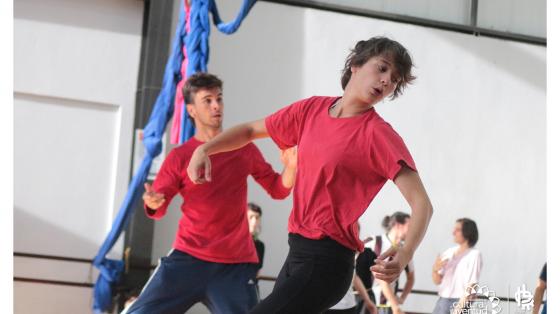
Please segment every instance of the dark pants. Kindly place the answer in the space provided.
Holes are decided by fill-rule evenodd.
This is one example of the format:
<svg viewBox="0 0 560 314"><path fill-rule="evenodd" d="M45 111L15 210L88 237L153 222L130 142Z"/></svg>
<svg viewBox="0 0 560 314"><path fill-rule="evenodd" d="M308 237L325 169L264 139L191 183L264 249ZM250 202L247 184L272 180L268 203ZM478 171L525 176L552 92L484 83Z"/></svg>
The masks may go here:
<svg viewBox="0 0 560 314"><path fill-rule="evenodd" d="M288 256L278 276L272 293L256 306L250 313L255 314L265 314L280 313L284 314L295 313L299 314L303 313L308 314L322 313L339 302L348 290L352 280L354 265L354 252L329 238L317 240L308 239L296 234L289 234L289 242L290 248Z"/></svg>
<svg viewBox="0 0 560 314"><path fill-rule="evenodd" d="M432 313L433 314L447 314L452 313L454 308L454 304L459 301L459 298L447 298L439 297L437 301L436 305Z"/></svg>
<svg viewBox="0 0 560 314"><path fill-rule="evenodd" d="M159 265L137 299L125 313L140 314L144 313L155 314L159 313L166 314L183 314L196 303L201 302L207 306L212 313L245 314L257 303L257 297L255 284L256 280L257 264L226 264L203 261L181 251L174 250L170 255L161 259Z"/></svg>

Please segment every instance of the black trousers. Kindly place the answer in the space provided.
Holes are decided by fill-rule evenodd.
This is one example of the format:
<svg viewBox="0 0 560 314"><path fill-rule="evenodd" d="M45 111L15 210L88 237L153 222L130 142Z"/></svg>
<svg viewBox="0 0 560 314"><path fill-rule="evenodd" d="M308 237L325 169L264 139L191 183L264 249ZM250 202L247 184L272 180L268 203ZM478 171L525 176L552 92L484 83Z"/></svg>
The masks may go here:
<svg viewBox="0 0 560 314"><path fill-rule="evenodd" d="M354 252L329 238L317 240L309 239L296 234L289 234L289 243L290 247L288 256L279 274L272 293L249 312L255 314L270 314L274 313L289 314L309 314L322 313L339 302L348 290L352 281L354 269Z"/></svg>

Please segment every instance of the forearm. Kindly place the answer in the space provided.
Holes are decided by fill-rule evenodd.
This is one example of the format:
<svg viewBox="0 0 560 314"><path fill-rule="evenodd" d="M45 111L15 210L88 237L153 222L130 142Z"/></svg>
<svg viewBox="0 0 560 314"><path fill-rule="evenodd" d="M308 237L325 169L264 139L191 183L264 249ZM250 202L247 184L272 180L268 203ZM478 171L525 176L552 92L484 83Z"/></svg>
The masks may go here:
<svg viewBox="0 0 560 314"><path fill-rule="evenodd" d="M408 276L407 279L406 283L404 287L401 295L401 299L406 299L407 297L410 293L413 287L415 279L413 275L412 276Z"/></svg>
<svg viewBox="0 0 560 314"><path fill-rule="evenodd" d="M404 245L402 249L410 260L405 261L409 262L424 236L433 212L433 208L426 191L417 172L414 171L407 167L403 167L395 179L395 183L411 208L411 215L407 237Z"/></svg>
<svg viewBox="0 0 560 314"><path fill-rule="evenodd" d="M353 285L355 289L358 293L362 300L367 301L371 301L366 289L362 281L358 276L354 275Z"/></svg>
<svg viewBox="0 0 560 314"><path fill-rule="evenodd" d="M388 302L392 308L394 310L399 307L399 303L397 298L394 292L391 288L388 283L384 281L380 281L380 283L382 290L383 295L385 296Z"/></svg>
<svg viewBox="0 0 560 314"><path fill-rule="evenodd" d="M296 167L285 167L281 175L282 183L285 188L291 188L294 186L296 177Z"/></svg>
<svg viewBox="0 0 560 314"><path fill-rule="evenodd" d="M249 143L255 139L268 136L263 120L259 120L259 121L244 123L231 128L221 133L208 142L199 147L208 155L211 155L223 152L231 151L242 147Z"/></svg>
<svg viewBox="0 0 560 314"><path fill-rule="evenodd" d="M432 270L432 281L437 285L441 284L442 279L442 275L441 275L436 271Z"/></svg>
<svg viewBox="0 0 560 314"><path fill-rule="evenodd" d="M432 206L426 194L426 197L419 200L411 203L411 215L409 228L406 240L404 245L403 250L409 253L411 258L414 253L422 240L425 234L430 220L433 212Z"/></svg>
<svg viewBox="0 0 560 314"><path fill-rule="evenodd" d="M537 286L536 290L535 288L534 301L533 314L538 314L541 306L544 294L544 290L542 287L538 286Z"/></svg>

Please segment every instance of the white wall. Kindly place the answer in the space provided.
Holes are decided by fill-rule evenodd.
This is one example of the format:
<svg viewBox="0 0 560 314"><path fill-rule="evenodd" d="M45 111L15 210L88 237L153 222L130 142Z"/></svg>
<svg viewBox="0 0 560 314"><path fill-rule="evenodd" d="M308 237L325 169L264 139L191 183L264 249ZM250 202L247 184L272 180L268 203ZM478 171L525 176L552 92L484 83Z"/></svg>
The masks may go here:
<svg viewBox="0 0 560 314"><path fill-rule="evenodd" d="M545 87L546 51L544 47L473 36L366 18L262 2L258 2L238 32L232 36L219 35L214 29L211 35L209 71L222 77L225 83L226 127L241 122L262 117L298 99L313 95L335 95L341 93L339 77L346 55L357 40L377 35L387 35L403 43L412 53L416 66L417 82L406 91L404 96L393 102L378 104L377 109L400 133L414 156L435 208L431 226L415 257L417 273L416 289L436 290L430 279L431 266L437 253L452 245L451 232L455 219L466 216L477 221L481 237L478 246L483 255L484 265L481 281L501 296L512 295L517 286L525 283L532 289L545 258L545 143ZM291 205L290 200L272 201L250 180L249 198L264 207L262 240L267 244L263 274L276 276L287 253L287 219ZM361 219L364 233L379 233L381 217L396 210L407 210L407 206L390 181ZM157 223L154 238L154 260L167 252L171 245L179 215L179 210L171 210L165 219ZM412 295L404 308L422 312L431 312L435 298ZM276 168L280 169L277 149L270 140L261 140L256 143ZM229 20L237 11L237 3L217 1L225 19ZM261 282L263 296L270 292L272 284ZM177 208L181 200L177 199L174 204ZM205 312L197 308L192 313Z"/></svg>
<svg viewBox="0 0 560 314"><path fill-rule="evenodd" d="M85 258L93 258L109 230L114 217L127 190L130 163L135 97L141 42L143 2L133 0L99 0L95 1L57 0L19 0L14 3L14 245L14 251ZM14 307L16 313L84 313L90 311L92 289L15 282L14 287ZM97 272L91 273L88 264L73 264L16 257L14 264L14 276L83 282L90 282ZM120 257L121 245L116 246L113 257Z"/></svg>

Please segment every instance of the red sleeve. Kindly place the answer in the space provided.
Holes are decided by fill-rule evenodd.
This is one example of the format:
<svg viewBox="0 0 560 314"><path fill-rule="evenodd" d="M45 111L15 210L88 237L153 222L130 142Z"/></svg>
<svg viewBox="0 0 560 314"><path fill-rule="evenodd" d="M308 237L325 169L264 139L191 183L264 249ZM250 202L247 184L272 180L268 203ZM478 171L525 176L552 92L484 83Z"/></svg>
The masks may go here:
<svg viewBox="0 0 560 314"><path fill-rule="evenodd" d="M251 174L256 181L262 186L273 199L284 199L290 194L291 188L286 188L283 184L281 175L275 172L270 164L266 162L260 151L254 143L250 143L250 148L252 160Z"/></svg>
<svg viewBox="0 0 560 314"><path fill-rule="evenodd" d="M307 98L296 102L265 118L265 124L269 135L278 146L282 150L298 145L300 134L300 128L302 121L303 111Z"/></svg>
<svg viewBox="0 0 560 314"><path fill-rule="evenodd" d="M416 172L416 166L412 157L403 140L391 126L388 123L384 122L376 125L373 133L372 148L372 158L376 172L387 179L394 180L396 176L404 164Z"/></svg>
<svg viewBox="0 0 560 314"><path fill-rule="evenodd" d="M155 210L151 209L144 203L145 212L148 217L156 220L160 219L166 214L167 208L173 198L179 191L181 187L181 178L180 176L182 165L178 157L175 149L173 149L164 161L153 183L153 188L156 192L165 194L165 201L162 206Z"/></svg>

